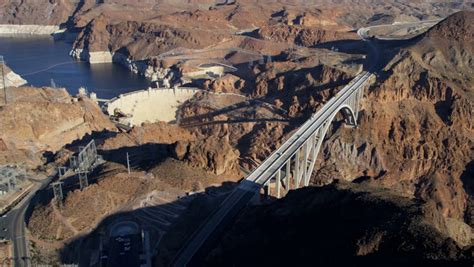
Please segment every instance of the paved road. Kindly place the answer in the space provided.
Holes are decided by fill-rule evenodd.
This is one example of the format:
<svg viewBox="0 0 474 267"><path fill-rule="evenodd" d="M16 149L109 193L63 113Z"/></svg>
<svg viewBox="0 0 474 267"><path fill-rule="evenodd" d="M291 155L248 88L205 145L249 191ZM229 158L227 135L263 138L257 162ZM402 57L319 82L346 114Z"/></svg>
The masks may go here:
<svg viewBox="0 0 474 267"><path fill-rule="evenodd" d="M198 258L202 255L197 255L202 248L213 241L212 239L217 238L225 225L255 196L257 195L261 187L271 179L277 171L288 161L307 139L329 119L340 107L343 102L362 86L363 87L372 74L368 71L364 71L355 78L340 92L323 106L323 108L319 111L306 122L278 149L271 155L255 170L244 180L239 184L235 190L231 193L211 216L200 227L180 251L173 264L175 266L186 266L194 257ZM372 71L378 67L378 63L380 58L378 50L372 42L368 41L370 52L369 70ZM364 35L360 37L365 40Z"/></svg>
<svg viewBox="0 0 474 267"><path fill-rule="evenodd" d="M29 206L31 201L37 192L47 187L52 180L55 175L53 175L35 185L27 196L14 207L11 211L7 213L5 218L2 218L1 227L3 232L3 227L7 228L8 238L12 239L13 247L14 266L31 266L29 248L28 241L26 237L25 214Z"/></svg>
<svg viewBox="0 0 474 267"><path fill-rule="evenodd" d="M381 25L371 26L366 28L362 28L358 30L358 35L365 39L367 39L371 38L371 36L370 31L379 28L386 28L390 27L399 28L407 28L420 26L424 24L428 24L424 26L427 27L431 27L443 20L441 19L438 19L434 20L430 20L414 22L401 23L397 23L388 25ZM408 34L408 37L404 37L398 36L397 37L393 36L375 36L380 40L384 40L388 41L397 40L409 39L409 38L413 37L412 34Z"/></svg>

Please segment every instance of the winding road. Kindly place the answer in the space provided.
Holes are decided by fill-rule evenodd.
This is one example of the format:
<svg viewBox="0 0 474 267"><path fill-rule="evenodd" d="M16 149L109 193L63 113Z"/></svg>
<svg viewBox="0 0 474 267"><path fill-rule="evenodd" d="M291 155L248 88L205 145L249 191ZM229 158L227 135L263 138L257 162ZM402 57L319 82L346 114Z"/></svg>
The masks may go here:
<svg viewBox="0 0 474 267"><path fill-rule="evenodd" d="M53 175L48 177L48 178L37 183L26 197L19 202L11 211L6 214L5 221L9 235L9 237L12 241L13 247L13 258L14 266L31 266L29 247L28 238L27 240L26 234L25 215L27 210L30 205L31 201L37 192L47 187L53 179L56 174Z"/></svg>

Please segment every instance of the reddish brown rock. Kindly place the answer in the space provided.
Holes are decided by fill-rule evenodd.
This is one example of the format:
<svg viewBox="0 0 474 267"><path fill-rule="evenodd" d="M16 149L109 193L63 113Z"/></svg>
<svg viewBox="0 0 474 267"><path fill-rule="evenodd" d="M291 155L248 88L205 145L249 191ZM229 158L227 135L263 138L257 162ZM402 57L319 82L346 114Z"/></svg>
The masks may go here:
<svg viewBox="0 0 474 267"><path fill-rule="evenodd" d="M239 173L239 168L238 164L239 152L230 145L228 138L221 138L209 137L205 139L192 142L180 141L175 144L174 155L180 160L184 160L190 165L194 167L202 168L217 175L234 172Z"/></svg>

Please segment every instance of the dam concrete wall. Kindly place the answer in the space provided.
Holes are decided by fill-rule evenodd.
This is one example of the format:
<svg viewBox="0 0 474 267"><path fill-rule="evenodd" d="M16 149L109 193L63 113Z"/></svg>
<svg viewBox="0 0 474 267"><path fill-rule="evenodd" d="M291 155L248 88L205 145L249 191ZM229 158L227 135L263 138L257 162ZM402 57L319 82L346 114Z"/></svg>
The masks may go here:
<svg viewBox="0 0 474 267"><path fill-rule="evenodd" d="M135 125L139 125L145 122L156 122L158 121L171 122L176 120L176 113L180 105L194 96L198 92L203 91L196 88L178 88L176 89L152 89L133 92L121 95L118 97L111 100L107 106L107 111L110 115L114 114L115 109L119 109L123 113L132 115L131 117L126 119L126 122Z"/></svg>

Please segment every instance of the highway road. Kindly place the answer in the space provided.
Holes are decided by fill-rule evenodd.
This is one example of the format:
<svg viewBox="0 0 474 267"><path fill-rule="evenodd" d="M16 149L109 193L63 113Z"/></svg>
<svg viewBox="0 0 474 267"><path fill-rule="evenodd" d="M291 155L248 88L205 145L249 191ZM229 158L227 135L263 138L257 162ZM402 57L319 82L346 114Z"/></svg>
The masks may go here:
<svg viewBox="0 0 474 267"><path fill-rule="evenodd" d="M423 26L423 28L429 28L439 23L443 19L438 19L436 20L431 20L412 22L400 23L396 23L388 25L379 25L362 28L357 31L358 35L365 39L372 38L370 32L374 30L392 27L398 29L395 31L399 31L404 28L419 27ZM410 34L406 37L396 36L381 36L377 35L376 38L379 40L384 40L388 41L408 39L413 38L412 34Z"/></svg>
<svg viewBox="0 0 474 267"><path fill-rule="evenodd" d="M39 182L33 187L28 195L23 199L10 211L6 215L0 219L1 230L6 233L5 237L12 240L13 250L14 266L31 266L29 248L28 241L26 235L25 214L33 198L37 192L47 187L56 174L55 174L40 182ZM8 231L3 231L4 227Z"/></svg>
<svg viewBox="0 0 474 267"><path fill-rule="evenodd" d="M224 226L254 197L258 194L262 186L266 184L285 163L294 156L296 152L310 137L318 129L331 118L344 102L362 86L363 86L373 74L371 72L380 66L378 63L380 58L378 50L373 42L366 39L361 34L361 38L367 42L370 48L369 64L368 70L363 72L357 76L334 97L330 100L315 114L307 121L279 148L266 159L263 163L241 182L231 194L226 198L212 215L203 223L179 252L173 263L173 266L185 266L195 258L200 258L199 252L209 244L213 242L223 230Z"/></svg>

